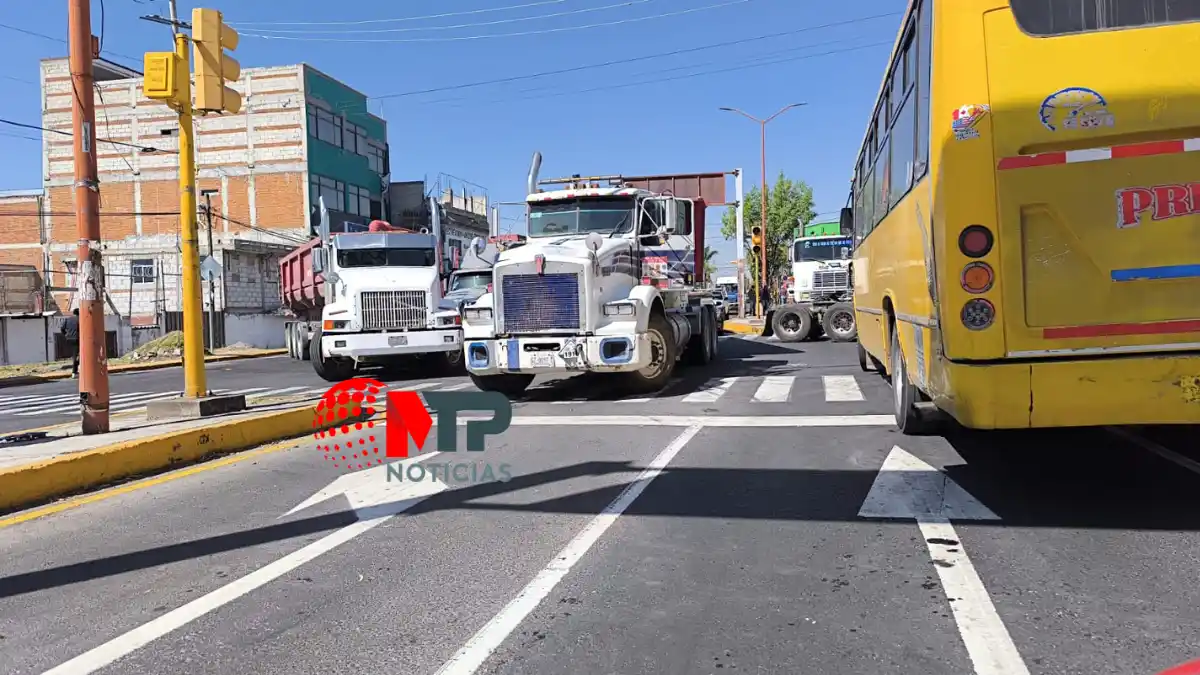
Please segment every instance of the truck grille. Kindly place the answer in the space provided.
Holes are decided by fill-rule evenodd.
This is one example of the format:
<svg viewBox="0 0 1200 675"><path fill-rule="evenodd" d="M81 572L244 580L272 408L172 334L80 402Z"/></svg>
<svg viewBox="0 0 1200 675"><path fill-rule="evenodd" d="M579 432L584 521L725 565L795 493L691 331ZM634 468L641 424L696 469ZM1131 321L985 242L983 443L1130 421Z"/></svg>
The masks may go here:
<svg viewBox="0 0 1200 675"><path fill-rule="evenodd" d="M847 271L843 270L834 270L832 271L818 271L813 273L813 284L812 289L814 292L847 290L849 283L849 276Z"/></svg>
<svg viewBox="0 0 1200 675"><path fill-rule="evenodd" d="M503 306L504 331L512 333L553 330L578 330L580 325L579 279L576 274L562 273L549 273L544 275L528 274L513 274L502 277L501 294Z"/></svg>
<svg viewBox="0 0 1200 675"><path fill-rule="evenodd" d="M367 291L360 294L360 302L364 330L378 330L410 328L424 328L427 324L427 294L422 291Z"/></svg>

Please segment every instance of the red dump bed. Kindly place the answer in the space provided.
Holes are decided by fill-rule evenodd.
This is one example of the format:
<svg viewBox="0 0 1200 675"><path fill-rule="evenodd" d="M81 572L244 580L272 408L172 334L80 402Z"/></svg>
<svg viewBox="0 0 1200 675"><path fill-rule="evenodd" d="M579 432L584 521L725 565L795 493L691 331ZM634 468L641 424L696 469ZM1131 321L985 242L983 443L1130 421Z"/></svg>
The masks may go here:
<svg viewBox="0 0 1200 675"><path fill-rule="evenodd" d="M312 252L322 246L320 238L315 238L280 259L280 285L282 305L302 318L315 310L319 312L324 303L323 288L324 274L314 275L312 265Z"/></svg>

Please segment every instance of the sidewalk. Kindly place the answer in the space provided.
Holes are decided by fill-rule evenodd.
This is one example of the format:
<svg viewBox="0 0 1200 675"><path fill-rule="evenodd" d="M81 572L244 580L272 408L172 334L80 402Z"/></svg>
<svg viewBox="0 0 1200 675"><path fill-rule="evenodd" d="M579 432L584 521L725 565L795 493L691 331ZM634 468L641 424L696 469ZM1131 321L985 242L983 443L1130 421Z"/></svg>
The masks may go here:
<svg viewBox="0 0 1200 675"><path fill-rule="evenodd" d="M71 378L70 361L53 362L0 367L0 388L37 384ZM177 356L163 359L148 360L143 362L123 363L115 359L109 362L109 374L144 371L180 366L183 360ZM253 348L239 350L233 353L219 353L206 356L205 363L248 359L287 354L287 349L261 349ZM36 372L6 377L4 373L22 369Z"/></svg>
<svg viewBox="0 0 1200 675"><path fill-rule="evenodd" d="M0 437L0 514L120 481L186 465L214 455L230 453L285 439L305 436L317 430L313 405L293 401L257 405L243 412L200 419L163 423L149 423L143 416L112 419L111 432L101 435L83 436L78 423L30 432L18 432Z"/></svg>

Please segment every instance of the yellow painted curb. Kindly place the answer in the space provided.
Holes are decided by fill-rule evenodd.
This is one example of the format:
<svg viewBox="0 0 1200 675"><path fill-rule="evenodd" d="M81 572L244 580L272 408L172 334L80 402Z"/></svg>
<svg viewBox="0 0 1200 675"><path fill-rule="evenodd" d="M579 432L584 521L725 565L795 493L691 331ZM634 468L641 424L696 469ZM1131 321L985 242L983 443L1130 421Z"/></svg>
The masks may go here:
<svg viewBox="0 0 1200 675"><path fill-rule="evenodd" d="M195 462L213 454L230 453L313 432L314 406L298 408L146 438L138 439L77 453L69 454L40 462L0 470L0 511L8 511L118 480Z"/></svg>
<svg viewBox="0 0 1200 675"><path fill-rule="evenodd" d="M7 386L22 386L44 382L61 380L70 378L70 373L65 371L41 374L5 377L0 377L0 388ZM182 366L182 360L174 359L141 364L115 364L108 369L110 374L145 371ZM287 354L288 349L265 349L258 352L247 354L235 354L210 356L205 359L205 363L211 363L240 360ZM13 380L8 384L6 380Z"/></svg>
<svg viewBox="0 0 1200 675"><path fill-rule="evenodd" d="M726 321L723 325L723 329L729 332L747 335L761 335L763 327L759 326L755 326L744 322Z"/></svg>

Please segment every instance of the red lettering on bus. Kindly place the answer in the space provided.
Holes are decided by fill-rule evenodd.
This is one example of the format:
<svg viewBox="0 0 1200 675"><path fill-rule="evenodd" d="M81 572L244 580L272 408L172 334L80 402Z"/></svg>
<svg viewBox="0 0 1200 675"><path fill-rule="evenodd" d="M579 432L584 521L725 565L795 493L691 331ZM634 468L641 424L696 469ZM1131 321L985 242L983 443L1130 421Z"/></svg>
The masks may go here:
<svg viewBox="0 0 1200 675"><path fill-rule="evenodd" d="M1200 183L1194 182L1186 184L1173 184L1148 187L1133 187L1121 189L1116 192L1118 215L1117 228L1127 228L1139 225L1141 215L1149 211L1154 221L1200 214Z"/></svg>

